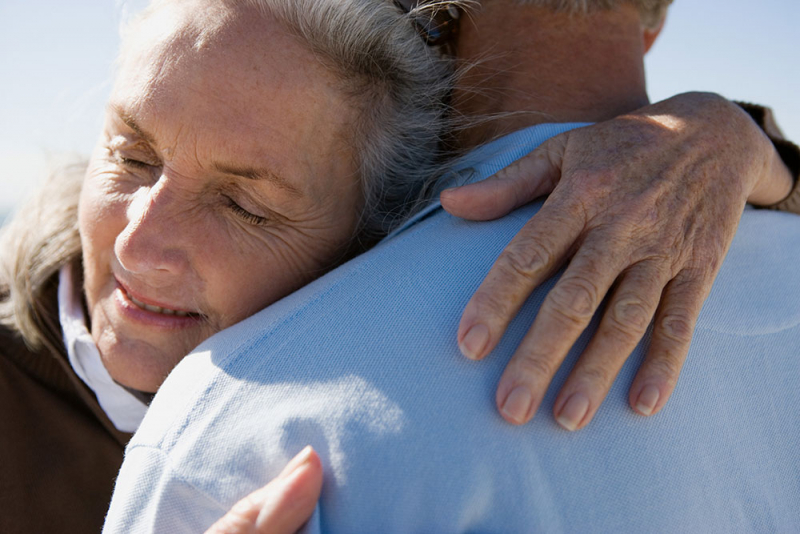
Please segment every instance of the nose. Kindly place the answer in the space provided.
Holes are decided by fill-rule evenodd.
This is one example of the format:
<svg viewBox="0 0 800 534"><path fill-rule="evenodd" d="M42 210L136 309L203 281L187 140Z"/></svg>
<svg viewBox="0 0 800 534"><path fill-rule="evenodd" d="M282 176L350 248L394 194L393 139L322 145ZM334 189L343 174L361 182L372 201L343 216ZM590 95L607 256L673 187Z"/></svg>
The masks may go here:
<svg viewBox="0 0 800 534"><path fill-rule="evenodd" d="M127 207L128 224L115 240L115 254L122 267L129 272L140 274L179 275L185 273L189 266L189 254L191 238L186 232L190 225L186 219L186 199L179 198L172 190L169 179L163 176L152 187L139 189Z"/></svg>

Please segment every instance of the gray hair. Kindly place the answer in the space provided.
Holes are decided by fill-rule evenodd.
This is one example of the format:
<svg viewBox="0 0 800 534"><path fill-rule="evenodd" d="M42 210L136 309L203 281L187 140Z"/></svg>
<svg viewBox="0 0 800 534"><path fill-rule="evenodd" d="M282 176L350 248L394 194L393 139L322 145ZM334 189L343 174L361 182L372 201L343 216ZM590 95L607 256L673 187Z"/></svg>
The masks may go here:
<svg viewBox="0 0 800 534"><path fill-rule="evenodd" d="M345 90L360 112L352 137L358 159L364 202L360 235L368 240L385 235L401 222L426 194L430 185L446 166L443 141L455 126L447 102L454 83L454 61L424 42L415 25L418 17L431 17L435 11L452 7L464 8L475 2L468 0L441 0L425 3L406 14L390 0L349 0L333 2L314 0L248 0L251 4L280 21L321 59L342 81Z"/></svg>
<svg viewBox="0 0 800 534"><path fill-rule="evenodd" d="M624 3L634 5L639 11L644 26L652 29L658 27L666 14L667 9L673 0L516 0L518 4L532 5L562 11L576 13L587 13L591 11L613 9Z"/></svg>
<svg viewBox="0 0 800 534"><path fill-rule="evenodd" d="M47 330L45 326L52 318L42 316L50 303L43 302L43 297L59 269L66 264L80 260L81 246L78 228L78 204L86 163L82 162L62 167L53 172L34 197L21 206L7 225L0 231L0 323L20 333L28 346L35 349L40 347Z"/></svg>

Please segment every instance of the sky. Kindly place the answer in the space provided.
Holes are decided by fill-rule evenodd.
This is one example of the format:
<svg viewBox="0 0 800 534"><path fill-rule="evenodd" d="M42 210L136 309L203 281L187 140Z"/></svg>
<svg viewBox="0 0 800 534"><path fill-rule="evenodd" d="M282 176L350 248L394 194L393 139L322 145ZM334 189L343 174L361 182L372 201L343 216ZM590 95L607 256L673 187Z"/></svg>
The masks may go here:
<svg viewBox="0 0 800 534"><path fill-rule="evenodd" d="M0 0L0 179L0 218L20 203L45 176L49 165L90 153L100 130L104 103L110 91L112 66L118 48L120 24L146 4L146 0ZM790 55L800 52L800 0L674 0L664 31L646 59L650 97L654 102L682 92L694 90L713 91L732 99L761 103L774 108L778 122L788 137L796 142L800 139L800 71Z"/></svg>

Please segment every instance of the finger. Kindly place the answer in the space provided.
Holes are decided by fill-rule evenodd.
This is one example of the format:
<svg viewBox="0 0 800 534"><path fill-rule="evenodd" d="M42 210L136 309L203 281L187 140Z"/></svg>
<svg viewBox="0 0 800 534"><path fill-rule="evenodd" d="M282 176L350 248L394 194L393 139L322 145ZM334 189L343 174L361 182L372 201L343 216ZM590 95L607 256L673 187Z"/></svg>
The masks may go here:
<svg viewBox="0 0 800 534"><path fill-rule="evenodd" d="M569 131L547 141L530 153L486 179L472 184L444 190L439 196L443 208L454 216L472 220L489 220L498 218L531 201L552 191L561 177L561 166Z"/></svg>
<svg viewBox="0 0 800 534"><path fill-rule="evenodd" d="M563 428L572 431L582 428L591 421L623 365L645 334L658 306L663 288L669 280L669 267L664 261L654 259L635 264L623 275L608 302L598 329L559 393L554 406L554 417Z"/></svg>
<svg viewBox="0 0 800 534"><path fill-rule="evenodd" d="M508 326L532 291L555 272L563 263L570 253L584 226L585 220L573 210L563 207L557 202L548 202L520 231L501 254L465 308L459 326L457 338L461 352L468 358L475 360L481 359L491 352L502 337Z"/></svg>
<svg viewBox="0 0 800 534"><path fill-rule="evenodd" d="M240 501L222 518L209 529L205 534L290 534L296 532L309 518L313 512L320 494L322 483L322 467L318 457L311 447L307 447L286 465L286 467L278 477L262 488L252 493Z"/></svg>
<svg viewBox="0 0 800 534"><path fill-rule="evenodd" d="M538 408L556 371L577 339L589 323L602 300L618 275L627 265L622 258L622 254L606 255L605 250L597 251L584 245L575 256L564 274L546 297L530 330L512 357L501 378L497 392L497 404L504 418L514 424L523 424L530 420ZM608 242L602 238L595 237L591 242Z"/></svg>
<svg viewBox="0 0 800 534"><path fill-rule="evenodd" d="M634 410L642 415L653 415L663 408L675 387L682 367L687 357L696 323L704 302L710 292L713 278L704 272L684 270L668 284L656 315L652 340L647 355L634 380L630 390L629 401Z"/></svg>

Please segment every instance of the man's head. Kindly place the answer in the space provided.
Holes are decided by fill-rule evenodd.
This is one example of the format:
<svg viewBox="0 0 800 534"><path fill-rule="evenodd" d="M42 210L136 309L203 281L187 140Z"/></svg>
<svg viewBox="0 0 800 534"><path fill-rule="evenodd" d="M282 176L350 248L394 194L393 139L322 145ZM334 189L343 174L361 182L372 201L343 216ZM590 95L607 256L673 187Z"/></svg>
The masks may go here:
<svg viewBox="0 0 800 534"><path fill-rule="evenodd" d="M645 48L645 53L649 50L662 29L665 20L667 9L674 0L516 0L519 4L535 6L551 9L555 11L579 14L586 14L598 11L617 9L624 4L631 5L637 9L642 23Z"/></svg>
<svg viewBox="0 0 800 534"><path fill-rule="evenodd" d="M624 3L631 4L639 10L643 25L649 29L657 29L662 23L667 10L673 0L517 0L517 3L548 8L558 11L563 11L577 13L586 13L597 10L612 9Z"/></svg>
<svg viewBox="0 0 800 534"><path fill-rule="evenodd" d="M469 23L462 23L457 43L457 58L470 67L459 83L454 100L456 107L463 115L495 118L467 131L459 138L463 145L470 146L534 124L546 122L596 122L636 109L648 103L644 72L644 56L659 34L670 0L484 0L470 17Z"/></svg>

